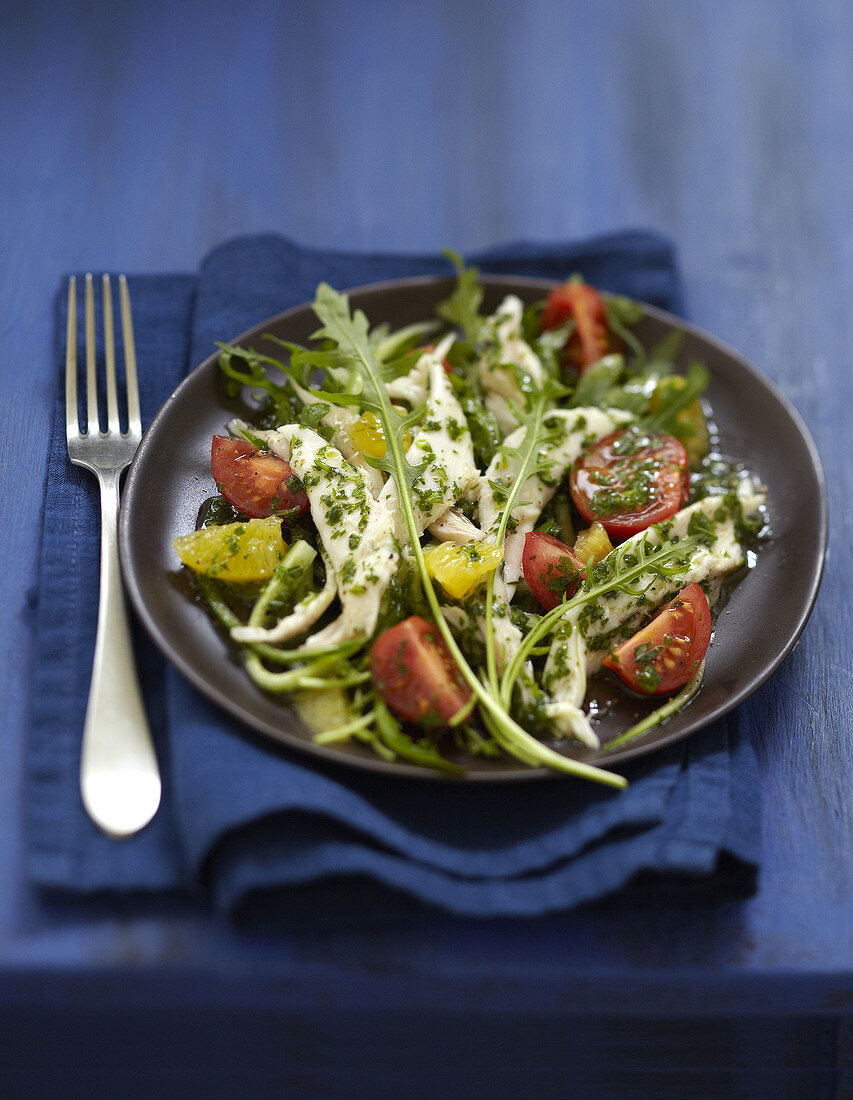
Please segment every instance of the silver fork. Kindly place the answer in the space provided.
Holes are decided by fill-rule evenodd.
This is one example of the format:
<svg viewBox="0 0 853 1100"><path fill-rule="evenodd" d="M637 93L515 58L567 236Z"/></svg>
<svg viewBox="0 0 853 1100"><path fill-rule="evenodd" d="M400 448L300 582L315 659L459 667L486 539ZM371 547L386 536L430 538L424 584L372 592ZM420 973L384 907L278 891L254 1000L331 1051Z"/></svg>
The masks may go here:
<svg viewBox="0 0 853 1100"><path fill-rule="evenodd" d="M125 277L119 276L119 286L126 382L128 430L121 432L116 375L112 298L109 276L103 275L103 315L106 385L107 429L100 431L97 392L94 294L92 275L87 274L85 284L86 382L86 431L80 429L77 396L77 290L74 276L69 281L66 357L66 435L70 461L95 473L100 484L101 512L100 597L92 678L83 734L80 777L83 802L90 816L107 833L116 837L130 836L149 822L160 805L161 785L156 757L138 683L121 580L117 546L117 517L121 474L133 458L141 438L137 374L129 294Z"/></svg>

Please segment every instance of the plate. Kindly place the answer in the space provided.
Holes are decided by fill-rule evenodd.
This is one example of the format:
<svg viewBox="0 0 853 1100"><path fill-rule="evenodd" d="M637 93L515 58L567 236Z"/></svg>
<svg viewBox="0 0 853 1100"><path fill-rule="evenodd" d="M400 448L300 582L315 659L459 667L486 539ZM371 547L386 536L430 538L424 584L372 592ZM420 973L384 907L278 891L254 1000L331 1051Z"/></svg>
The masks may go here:
<svg viewBox="0 0 853 1100"><path fill-rule="evenodd" d="M788 399L753 366L714 338L653 307L646 307L635 332L647 347L676 327L685 334L679 361L704 360L711 373L709 396L723 454L743 463L767 488L772 539L761 548L756 565L732 593L717 621L702 688L687 708L639 740L608 753L561 742L560 751L608 768L678 741L730 711L766 680L790 652L808 619L820 582L827 537L826 491L819 457L807 429ZM317 746L309 730L281 701L265 695L253 683L203 608L191 598L172 546L174 537L194 529L199 507L214 492L210 472L210 439L247 408L225 394L215 354L196 367L168 398L148 428L126 479L120 516L119 547L126 586L138 614L157 645L198 690L253 729L279 743L323 759L374 771L442 780L442 775L412 765L382 761L363 745ZM352 305L365 311L372 324L387 322L394 328L432 317L435 305L451 292L453 279L416 278L363 287L349 292ZM276 354L264 333L306 344L318 323L308 303L265 321L232 341ZM543 298L554 284L541 280L484 277L484 310L493 311L505 294L514 293L527 303ZM595 725L603 744L633 724L652 704L623 697L603 707ZM515 761L464 760L466 781L524 780L552 773L520 767Z"/></svg>

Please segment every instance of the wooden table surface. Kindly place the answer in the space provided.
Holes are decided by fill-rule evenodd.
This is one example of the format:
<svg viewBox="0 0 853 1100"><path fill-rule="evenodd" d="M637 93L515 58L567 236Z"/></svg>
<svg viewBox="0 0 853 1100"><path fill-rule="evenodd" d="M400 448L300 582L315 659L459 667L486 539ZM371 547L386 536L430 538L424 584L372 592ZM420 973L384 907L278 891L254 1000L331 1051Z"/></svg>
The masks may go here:
<svg viewBox="0 0 853 1100"><path fill-rule="evenodd" d="M517 240L552 242L636 226L669 234L678 245L688 317L742 352L781 386L809 424L827 469L832 530L830 554L818 605L800 642L781 670L746 704L762 715L759 743L764 828L760 887L752 899L678 911L583 913L546 922L528 961L541 978L612 1014L660 1014L679 1004L717 1012L810 1012L829 1018L826 1090L843 1087L846 1034L836 1017L853 1009L853 751L851 747L851 350L853 338L853 9L841 0L687 0L360 2L96 3L1 3L0 10L0 375L6 412L0 455L0 598L6 610L0 669L4 719L0 761L0 974L111 973L118 987L127 971L264 966L268 974L305 973L348 951L367 970L429 974L436 964L482 979L518 947L518 928L480 930L439 921L431 943L394 936L294 950L287 942L246 942L198 913L182 911L165 918L141 905L94 917L84 907L46 906L23 881L21 782L33 586L49 411L57 378L51 310L68 270L191 271L215 244L237 234L275 230L308 245L351 250L432 251L449 245L463 252Z"/></svg>

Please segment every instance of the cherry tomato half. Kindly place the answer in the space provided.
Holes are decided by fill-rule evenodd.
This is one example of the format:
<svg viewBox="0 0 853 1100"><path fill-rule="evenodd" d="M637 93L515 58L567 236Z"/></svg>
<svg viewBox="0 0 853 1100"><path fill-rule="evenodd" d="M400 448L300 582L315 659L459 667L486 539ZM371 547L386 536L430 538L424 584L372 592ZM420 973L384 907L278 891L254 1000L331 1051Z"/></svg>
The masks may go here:
<svg viewBox="0 0 853 1100"><path fill-rule="evenodd" d="M570 281L552 290L547 297L540 321L543 330L561 327L570 317L575 323L575 329L569 339L566 350L568 359L579 373L608 353L611 349L607 328L607 315L603 300L596 289L585 283Z"/></svg>
<svg viewBox="0 0 853 1100"><path fill-rule="evenodd" d="M650 623L605 658L603 665L612 670L631 688L645 694L667 694L682 688L698 669L707 652L711 635L711 615L705 594L697 583L691 583L682 590L677 597L664 607Z"/></svg>
<svg viewBox="0 0 853 1100"><path fill-rule="evenodd" d="M522 560L523 574L533 594L543 608L550 610L562 602L564 596L571 597L578 588L585 574L585 566L568 545L549 535L539 532L529 532L525 538Z"/></svg>
<svg viewBox="0 0 853 1100"><path fill-rule="evenodd" d="M675 437L662 433L644 433L636 428L626 428L601 439L580 456L574 464L570 477L570 490L575 506L588 523L600 522L612 539L624 539L674 515L686 503L689 487L688 457L684 447Z"/></svg>
<svg viewBox="0 0 853 1100"><path fill-rule="evenodd" d="M375 685L388 707L400 718L434 729L448 727L450 719L470 701L471 692L462 681L451 655L435 627L421 616L411 616L382 633L373 645L370 656L371 671Z"/></svg>
<svg viewBox="0 0 853 1100"><path fill-rule="evenodd" d="M293 514L304 515L309 509L308 497L304 490L293 491L287 484L293 473L289 463L272 454L260 451L244 440L213 436L211 452L211 466L213 477L221 494L239 511L253 518L263 518L275 515L285 518Z"/></svg>

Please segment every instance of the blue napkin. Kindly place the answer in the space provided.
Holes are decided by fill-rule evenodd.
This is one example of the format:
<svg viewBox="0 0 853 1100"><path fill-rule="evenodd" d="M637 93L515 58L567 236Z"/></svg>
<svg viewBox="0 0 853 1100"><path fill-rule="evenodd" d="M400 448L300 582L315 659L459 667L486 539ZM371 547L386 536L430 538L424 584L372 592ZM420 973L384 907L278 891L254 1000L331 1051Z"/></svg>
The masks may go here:
<svg viewBox="0 0 853 1100"><path fill-rule="evenodd" d="M164 778L163 806L147 829L123 843L105 838L86 817L78 794L78 765L95 627L98 549L98 502L95 481L66 460L62 394L58 394L48 465L36 601L32 707L27 753L28 871L35 884L84 895L102 892L197 892L231 915L275 911L345 914L347 922L372 920L416 901L456 914L484 916L533 915L562 910L610 895L628 886L694 883L707 890L750 887L758 854L757 782L750 740L738 731L744 708L690 739L624 769L631 783L623 793L564 779L477 787L377 776L317 762L267 743L200 696L141 635L136 638L140 670ZM217 339L230 338L261 319L312 297L319 280L345 287L414 274L449 273L442 258L342 254L304 249L277 236L233 240L208 256L198 274L131 277L143 413L148 419L187 370L210 353ZM604 237L576 246L517 245L475 257L483 271L562 278L578 270L593 284L678 311L679 286L670 245L653 234L635 232ZM64 286L58 296L57 361L64 355Z"/></svg>

